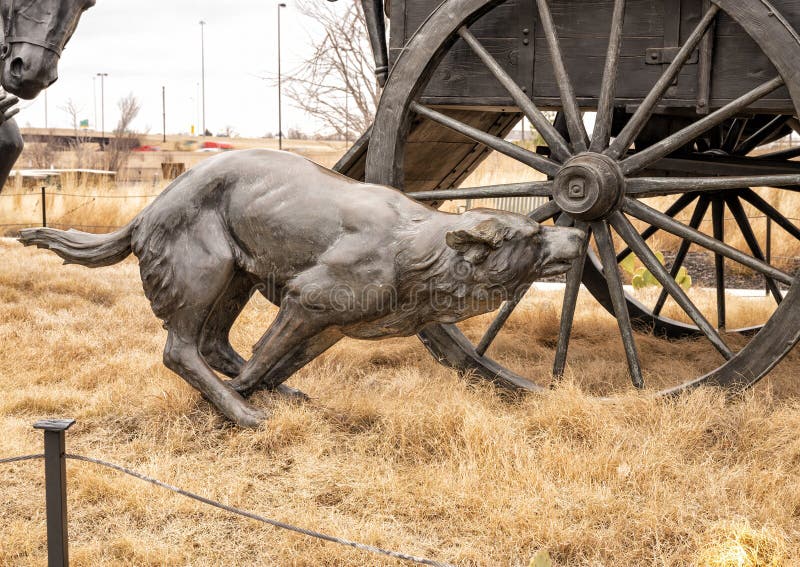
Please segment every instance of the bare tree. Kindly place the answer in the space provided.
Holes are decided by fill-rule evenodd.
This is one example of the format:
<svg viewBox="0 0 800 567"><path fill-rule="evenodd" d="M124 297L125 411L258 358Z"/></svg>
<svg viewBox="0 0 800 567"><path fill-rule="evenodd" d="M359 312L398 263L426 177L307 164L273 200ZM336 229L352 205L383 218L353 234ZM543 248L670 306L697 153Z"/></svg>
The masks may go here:
<svg viewBox="0 0 800 567"><path fill-rule="evenodd" d="M299 109L313 116L323 123L329 135L332 131L341 138L353 139L368 129L372 122L381 91L374 76L374 63L364 16L360 2L349 3L345 12L333 8L329 3L312 0L297 3L301 13L322 25L325 31L321 39L316 42L313 53L299 68L288 74L284 81L285 93Z"/></svg>
<svg viewBox="0 0 800 567"><path fill-rule="evenodd" d="M46 142L42 142L26 144L23 154L18 162L18 166L25 160L35 168L40 169L48 169L54 166L56 159L56 154L59 149L55 139L55 132L51 129Z"/></svg>
<svg viewBox="0 0 800 567"><path fill-rule="evenodd" d="M111 171L118 171L125 166L131 154L134 147L138 145L136 135L131 129L131 124L139 114L140 106L138 99L131 93L117 103L120 113L120 118L113 132L113 136L109 144L107 152L107 169Z"/></svg>
<svg viewBox="0 0 800 567"><path fill-rule="evenodd" d="M87 146L88 138L80 133L80 116L84 108L79 106L70 98L60 109L68 115L72 124L73 134L73 138L70 142L70 147L74 155L74 167L81 168L94 166L93 154Z"/></svg>
<svg viewBox="0 0 800 567"><path fill-rule="evenodd" d="M238 134L232 125L228 125L217 135L220 137L226 137L231 138L236 137L239 135Z"/></svg>

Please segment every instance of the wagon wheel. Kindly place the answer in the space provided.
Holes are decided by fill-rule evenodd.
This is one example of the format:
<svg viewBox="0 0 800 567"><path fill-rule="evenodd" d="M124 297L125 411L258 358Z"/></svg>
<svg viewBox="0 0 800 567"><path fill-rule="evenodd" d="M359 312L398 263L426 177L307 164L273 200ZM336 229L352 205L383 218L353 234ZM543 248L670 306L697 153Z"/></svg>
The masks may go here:
<svg viewBox="0 0 800 567"><path fill-rule="evenodd" d="M687 171L699 166L736 175L754 174L761 176L776 173L800 173L800 164L792 160L800 155L800 148L771 152L765 147L792 134L800 123L791 116L762 114L729 119L696 140L687 147L669 156L681 161ZM718 234L725 236L725 224L735 224L734 231L749 243L751 252L764 259L769 253L763 250L755 237L752 224L740 204L751 207L757 214L775 224L780 233L775 236L800 239L800 232L788 217L789 211L782 212L765 200L749 186L736 189L729 189L702 196L690 191L677 195L674 202L663 211L672 218L682 214L693 228L698 228L701 223L712 223ZM627 292L625 297L632 324L637 330L652 330L655 334L669 338L701 337L703 332L695 325L679 322L664 316L663 312L669 296L667 290L663 290L646 304ZM724 257L715 255L714 286L717 297L716 327L730 333L755 334L763 326L751 324L740 328L728 328L726 312L726 273ZM608 312L614 313L613 303L607 288L601 264L597 257L590 253L584 266L583 282ZM672 276L677 275L687 259L690 243L684 240L669 268ZM765 278L767 290L779 304L784 292L770 278ZM658 142L641 136L634 145L638 151ZM658 227L651 225L641 234L645 241L661 232ZM633 253L629 245L616 255L620 263ZM675 129L666 133L664 137L679 131Z"/></svg>
<svg viewBox="0 0 800 567"><path fill-rule="evenodd" d="M748 169L747 173L713 176L654 174L664 158L692 145L700 151L704 135L745 114L751 105L785 86L797 110L800 92L795 63L800 60L798 36L767 1L714 0L652 89L618 132L614 132L615 92L626 0L615 0L610 36L594 131L588 135L563 57L548 0L536 0L558 84L567 136L561 134L470 31L469 26L497 5L499 0L448 0L439 6L413 37L395 62L376 116L367 161L367 181L403 188L406 133L413 117L429 119L547 175L552 181L470 189L448 189L413 195L427 201L473 197L540 196L552 199L531 215L540 222L552 218L584 228L594 236L601 260L604 288L594 295L606 298L616 313L630 377L636 388L645 385L634 329L635 311L631 317L621 281L612 231L639 257L702 336L719 354L719 367L662 391L674 392L705 383L733 388L750 386L766 374L800 339L800 288L793 286L794 276L765 261L751 238L749 254L726 244L719 229L711 236L695 228L694 219L687 223L676 218L678 206L685 208L691 203L718 210L722 203L734 213L745 233L749 225L740 213L742 200L748 200L797 238L800 232L787 218L760 201L750 187L797 188L800 184L800 171L779 172ZM659 139L632 149L655 114L657 106L721 12L727 13L758 45L775 68L775 76L708 115L695 117L689 124ZM632 220L682 239L681 250L692 243L719 257L765 275L774 287L788 287L769 321L742 347L729 345L730 338L715 326L659 262ZM547 158L462 123L416 100L446 52L460 38L470 46L544 138L552 154ZM487 353L518 304L507 301L478 341L471 342L456 325L433 325L421 332L421 339L441 362L510 387L533 391L543 387L490 358ZM585 260L579 258L567 278L552 374L558 378L564 370ZM679 194L679 204L662 211L647 204L645 198Z"/></svg>

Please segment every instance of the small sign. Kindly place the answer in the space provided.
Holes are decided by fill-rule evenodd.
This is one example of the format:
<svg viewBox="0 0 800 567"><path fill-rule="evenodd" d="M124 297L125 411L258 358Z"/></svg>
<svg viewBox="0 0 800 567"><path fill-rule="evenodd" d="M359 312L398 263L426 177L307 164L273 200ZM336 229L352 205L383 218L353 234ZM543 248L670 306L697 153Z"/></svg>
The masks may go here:
<svg viewBox="0 0 800 567"><path fill-rule="evenodd" d="M88 130L89 129L89 125L90 123L88 119L84 120L81 120L80 123L80 128L84 130Z"/></svg>

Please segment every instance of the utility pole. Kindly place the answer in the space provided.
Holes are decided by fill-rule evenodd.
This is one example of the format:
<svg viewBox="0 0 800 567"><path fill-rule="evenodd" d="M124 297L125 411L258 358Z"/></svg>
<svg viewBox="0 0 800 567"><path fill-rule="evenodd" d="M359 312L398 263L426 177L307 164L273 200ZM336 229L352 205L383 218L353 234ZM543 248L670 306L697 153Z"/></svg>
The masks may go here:
<svg viewBox="0 0 800 567"><path fill-rule="evenodd" d="M45 129L48 129L48 98L47 91L45 88L44 93L44 107L45 125Z"/></svg>
<svg viewBox="0 0 800 567"><path fill-rule="evenodd" d="M204 28L207 23L203 20L200 21L201 31L201 70L202 92L202 136L205 136L206 128L206 110L205 87L205 66L204 43Z"/></svg>
<svg viewBox="0 0 800 567"><path fill-rule="evenodd" d="M100 142L101 146L101 151L105 151L105 137L104 106L104 81L108 74L109 73L97 73L101 80L101 138Z"/></svg>
<svg viewBox="0 0 800 567"><path fill-rule="evenodd" d="M345 111L346 115L345 126L345 150L349 149L349 123L350 119L349 106L349 83L348 79L349 67L349 54L346 50L345 55L344 81L345 87Z"/></svg>
<svg viewBox="0 0 800 567"><path fill-rule="evenodd" d="M166 105L165 86L162 86L162 104L163 126L163 142L166 143Z"/></svg>
<svg viewBox="0 0 800 567"><path fill-rule="evenodd" d="M279 150L282 150L282 142L283 138L282 125L281 79L281 9L286 7L286 4L281 2L277 5L278 29L277 37L278 41L278 120Z"/></svg>
<svg viewBox="0 0 800 567"><path fill-rule="evenodd" d="M96 76L93 76L93 100L94 120L93 127L95 131L97 127L98 123L97 100L96 83Z"/></svg>

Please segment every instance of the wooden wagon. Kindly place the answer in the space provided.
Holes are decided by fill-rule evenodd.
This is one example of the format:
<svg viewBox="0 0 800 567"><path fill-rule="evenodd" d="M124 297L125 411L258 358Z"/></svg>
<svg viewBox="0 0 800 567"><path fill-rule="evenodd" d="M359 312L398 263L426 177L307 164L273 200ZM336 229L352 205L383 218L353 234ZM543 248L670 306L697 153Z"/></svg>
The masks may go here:
<svg viewBox="0 0 800 567"><path fill-rule="evenodd" d="M379 80L386 83L373 126L336 167L351 177L398 187L420 200L437 204L451 199L522 196L545 196L547 203L530 214L538 221L578 226L592 234L593 242L567 277L552 375L563 376L580 283L617 318L633 385L645 386L636 334L644 331L672 339L697 336L718 351L718 363L700 376L686 376L662 391L674 392L704 383L739 389L756 383L800 340L800 292L790 265L769 260L749 218L754 210L776 226L776 238L800 239L791 211L779 209L782 193L800 190L800 149L775 149L774 143L800 130L800 35L800 0L443 0L394 0L385 7L377 0L364 0ZM479 339L469 340L458 327L445 325L426 328L421 339L441 362L512 387L533 390L543 387L542 377L525 376L493 360L491 347L520 300L506 302ZM730 298L725 271L741 267L763 276L776 306L760 326L736 329L727 323ZM544 181L463 189L459 186L492 150L500 152L543 174ZM692 246L707 251L715 282L711 308L698 306L674 280ZM633 252L664 288L649 304L636 300L622 284L618 264ZM525 116L546 143L529 149L506 141L506 134ZM665 267L647 243L657 232L679 238L676 256ZM683 316L670 318L664 315L666 304L679 306ZM384 32L383 9L391 23L388 44ZM746 245L731 246L734 235Z"/></svg>

